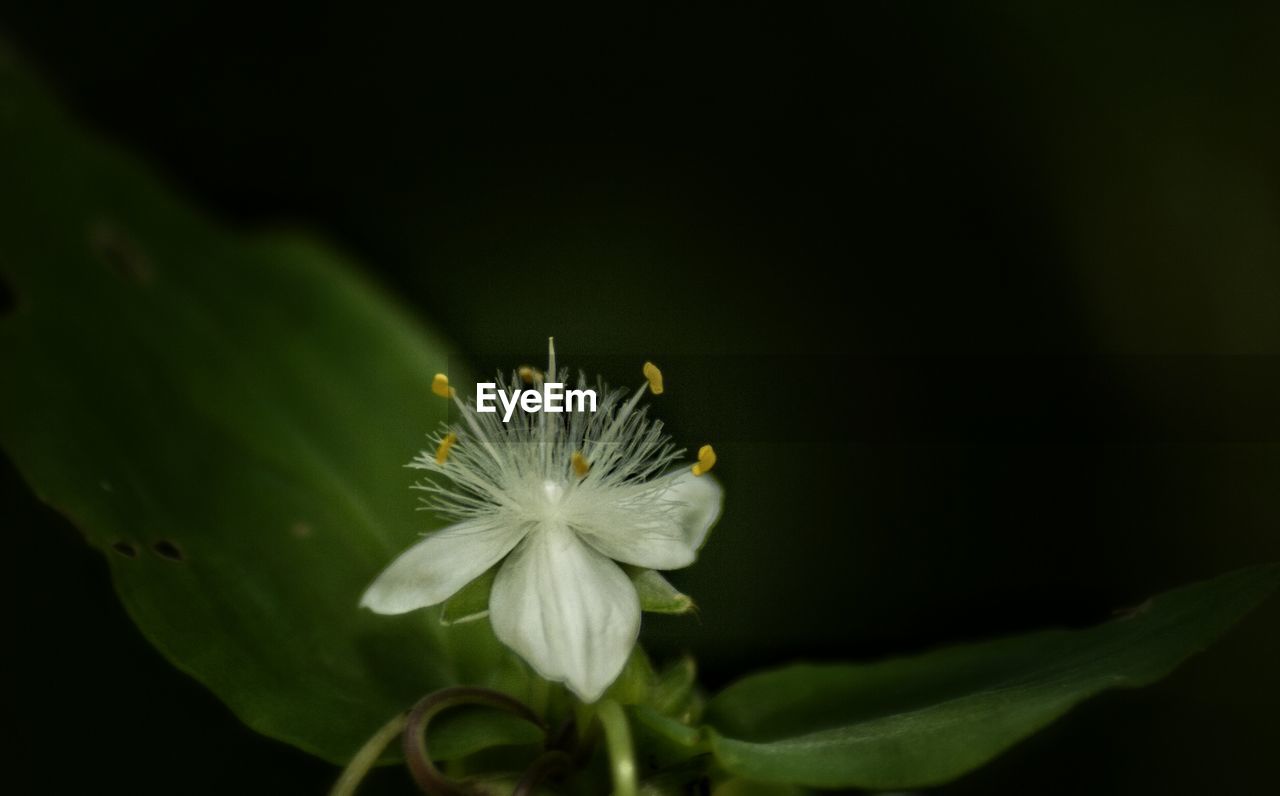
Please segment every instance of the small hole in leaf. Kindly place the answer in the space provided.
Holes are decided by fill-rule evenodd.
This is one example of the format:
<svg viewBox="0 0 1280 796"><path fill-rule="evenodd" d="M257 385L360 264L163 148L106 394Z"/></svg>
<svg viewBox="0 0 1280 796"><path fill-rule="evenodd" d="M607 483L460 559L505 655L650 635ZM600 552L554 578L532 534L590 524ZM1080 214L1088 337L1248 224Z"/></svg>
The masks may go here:
<svg viewBox="0 0 1280 796"><path fill-rule="evenodd" d="M149 260L129 236L113 224L100 220L91 227L89 235L90 246L98 256L117 276L134 283L144 285L150 283L153 274Z"/></svg>
<svg viewBox="0 0 1280 796"><path fill-rule="evenodd" d="M137 548L131 543L123 541L117 541L111 545L113 551L122 556L132 559L137 557Z"/></svg>
<svg viewBox="0 0 1280 796"><path fill-rule="evenodd" d="M184 560L185 556L181 549L173 542L168 540L161 540L153 544L152 548L156 554L168 560L180 562Z"/></svg>

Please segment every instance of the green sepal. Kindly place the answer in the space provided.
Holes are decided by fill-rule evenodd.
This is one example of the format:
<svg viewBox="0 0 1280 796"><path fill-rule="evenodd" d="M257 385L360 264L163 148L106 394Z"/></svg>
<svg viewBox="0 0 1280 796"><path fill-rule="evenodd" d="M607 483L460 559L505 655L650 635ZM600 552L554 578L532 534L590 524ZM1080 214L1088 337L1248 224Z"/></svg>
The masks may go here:
<svg viewBox="0 0 1280 796"><path fill-rule="evenodd" d="M661 614L680 615L696 610L696 606L691 598L675 589L661 574L651 569L629 566L623 566L635 587L639 597L642 611Z"/></svg>

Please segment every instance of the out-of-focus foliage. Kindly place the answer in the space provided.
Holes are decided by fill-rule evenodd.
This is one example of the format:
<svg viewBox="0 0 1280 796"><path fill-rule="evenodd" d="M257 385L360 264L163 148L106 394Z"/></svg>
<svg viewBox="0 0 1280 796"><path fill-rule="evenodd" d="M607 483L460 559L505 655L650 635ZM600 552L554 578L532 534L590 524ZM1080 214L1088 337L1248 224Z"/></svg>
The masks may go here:
<svg viewBox="0 0 1280 796"><path fill-rule="evenodd" d="M245 236L218 227L180 202L138 163L80 132L8 56L0 67L0 150L6 152L0 186L0 264L14 304L0 324L0 440L38 496L72 519L110 563L117 592L142 631L173 663L213 689L250 727L341 762L375 729L426 691L459 682L489 683L501 667L505 686L520 691L521 668L497 665L506 656L483 624L445 629L429 611L390 619L356 609L360 593L382 566L432 524L429 515L412 512L411 477L395 464L409 461L424 434L443 418L444 402L429 393L431 375L446 368L447 346L357 277L348 263L322 243L292 234ZM46 562L48 589L60 588L56 562Z"/></svg>
<svg viewBox="0 0 1280 796"><path fill-rule="evenodd" d="M1054 631L939 650L925 655L865 665L794 666L745 678L716 696L708 706L712 750L730 772L754 779L828 787L857 786L880 791L942 784L982 764L1085 699L1107 689L1144 686L1170 673L1184 658L1204 648L1275 589L1280 580L1280 565L1243 570L1157 596L1106 624L1088 630Z"/></svg>

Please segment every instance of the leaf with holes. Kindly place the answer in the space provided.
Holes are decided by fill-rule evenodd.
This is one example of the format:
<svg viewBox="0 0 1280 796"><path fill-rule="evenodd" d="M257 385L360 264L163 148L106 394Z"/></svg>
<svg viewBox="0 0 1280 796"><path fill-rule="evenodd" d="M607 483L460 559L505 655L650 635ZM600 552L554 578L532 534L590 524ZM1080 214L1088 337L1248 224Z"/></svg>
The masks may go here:
<svg viewBox="0 0 1280 796"><path fill-rule="evenodd" d="M213 689L250 727L335 761L344 761L379 725L427 691L457 683L485 684L488 671L515 672L485 623L443 628L432 611L391 618L356 610L360 593L388 561L430 527L430 517L415 511L403 468L444 415L444 403L430 394L430 376L445 368L449 350L437 335L419 327L363 280L331 249L295 234L245 235L228 233L177 200L164 185L132 159L82 133L14 62L0 52L0 151L7 153L0 185L0 267L11 305L0 323L0 442L38 496L70 518L107 557L118 594L143 633L169 660Z"/></svg>
<svg viewBox="0 0 1280 796"><path fill-rule="evenodd" d="M1017 741L1043 727L1086 698L1110 688L1144 686L1166 675L1188 656L1205 647L1277 587L1280 565L1243 570L1163 594L1109 623L1087 630L1053 631L941 650L915 657L863 665L793 666L752 676L730 686L707 705L712 750L728 772L750 779L827 787L858 787L876 790L915 788L943 783L986 762Z"/></svg>

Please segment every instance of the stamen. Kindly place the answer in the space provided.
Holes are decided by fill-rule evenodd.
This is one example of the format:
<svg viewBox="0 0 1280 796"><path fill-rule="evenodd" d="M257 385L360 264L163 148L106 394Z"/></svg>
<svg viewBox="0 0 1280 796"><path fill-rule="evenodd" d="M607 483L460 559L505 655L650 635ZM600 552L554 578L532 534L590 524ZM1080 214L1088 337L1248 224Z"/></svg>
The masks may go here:
<svg viewBox="0 0 1280 796"><path fill-rule="evenodd" d="M580 477L585 477L590 469L590 464L580 451L577 451L572 454L571 461L574 472Z"/></svg>
<svg viewBox="0 0 1280 796"><path fill-rule="evenodd" d="M499 454L478 423L475 413L470 410L463 400L459 398L455 389L449 387L449 393L458 409L459 413L463 418L477 439L479 439L485 448L498 465L500 469L504 471L508 469L506 460Z"/></svg>
<svg viewBox="0 0 1280 796"><path fill-rule="evenodd" d="M442 373L438 373L434 376L431 388L433 393L439 397L448 398L452 397L454 392L450 386L448 376Z"/></svg>
<svg viewBox="0 0 1280 796"><path fill-rule="evenodd" d="M552 435L546 412L540 414L538 421L540 438L539 446L544 469L550 466L552 446L550 439ZM558 377L554 341L554 337L548 337L548 365L545 376L551 382L556 382ZM540 377L536 383L540 387L542 383Z"/></svg>
<svg viewBox="0 0 1280 796"><path fill-rule="evenodd" d="M715 452L710 444L701 447L698 452L698 462L693 465L691 469L694 476L700 476L710 471L714 466L717 460Z"/></svg>
<svg viewBox="0 0 1280 796"><path fill-rule="evenodd" d="M660 395L664 392L663 377L661 370L651 362L646 361L643 366L643 373L648 382L649 389L653 395Z"/></svg>
<svg viewBox="0 0 1280 796"><path fill-rule="evenodd" d="M646 389L646 385L641 385L633 395L631 399L623 407L619 413L615 422L616 426L620 427L627 419L643 397Z"/></svg>
<svg viewBox="0 0 1280 796"><path fill-rule="evenodd" d="M518 374L523 383L533 385L538 376L537 372L531 367L526 365L518 367Z"/></svg>
<svg viewBox="0 0 1280 796"><path fill-rule="evenodd" d="M436 451L435 458L437 464L443 465L449 457L450 450L457 441L457 437L456 433L450 432L441 441Z"/></svg>

